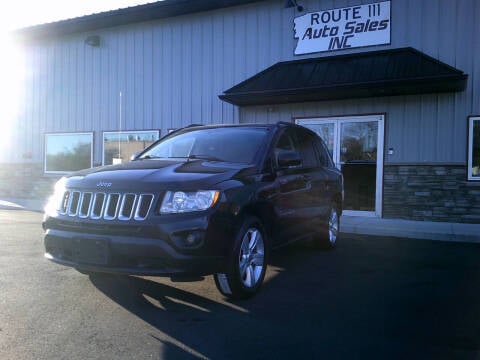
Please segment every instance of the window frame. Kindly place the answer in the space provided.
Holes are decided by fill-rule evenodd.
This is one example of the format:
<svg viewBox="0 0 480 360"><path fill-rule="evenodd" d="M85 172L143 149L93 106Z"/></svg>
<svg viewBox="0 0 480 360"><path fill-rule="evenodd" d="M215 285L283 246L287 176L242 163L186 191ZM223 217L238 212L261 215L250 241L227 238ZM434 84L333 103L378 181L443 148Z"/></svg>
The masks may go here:
<svg viewBox="0 0 480 360"><path fill-rule="evenodd" d="M467 177L468 181L480 181L480 176L473 176L473 150L474 138L473 140L474 133L473 135L474 122L478 122L480 125L480 115L473 116L468 116L468 136L467 159L468 157L467 164ZM480 138L476 140L480 142Z"/></svg>
<svg viewBox="0 0 480 360"><path fill-rule="evenodd" d="M130 130L114 131L116 130L108 131L103 131L101 140L102 144L101 149L102 162L102 166L109 165L113 165L111 164L105 164L105 135L109 134L112 135L118 134L139 133L155 133L157 134L157 138L154 142L158 141L161 137L161 131L158 129L153 129L149 130Z"/></svg>
<svg viewBox="0 0 480 360"><path fill-rule="evenodd" d="M57 133L51 132L53 133L44 133L44 174L67 174L78 171L83 169L73 170L67 170L63 171L55 170L47 170L47 151L48 143L47 141L49 136L61 136L84 135L89 135L90 141L90 165L89 169L93 167L93 159L94 137L94 132L63 132Z"/></svg>

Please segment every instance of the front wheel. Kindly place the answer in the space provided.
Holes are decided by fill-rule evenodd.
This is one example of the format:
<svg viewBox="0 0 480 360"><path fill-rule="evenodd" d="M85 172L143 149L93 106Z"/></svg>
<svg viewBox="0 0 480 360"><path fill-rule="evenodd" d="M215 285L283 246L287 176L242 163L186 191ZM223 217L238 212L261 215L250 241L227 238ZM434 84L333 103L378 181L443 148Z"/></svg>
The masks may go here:
<svg viewBox="0 0 480 360"><path fill-rule="evenodd" d="M226 272L214 274L215 283L219 291L224 295L230 298L238 299L242 299L250 297L257 293L262 285L266 270L267 264L267 242L266 233L262 225L258 219L254 217L247 217L237 233L234 246L228 263Z"/></svg>

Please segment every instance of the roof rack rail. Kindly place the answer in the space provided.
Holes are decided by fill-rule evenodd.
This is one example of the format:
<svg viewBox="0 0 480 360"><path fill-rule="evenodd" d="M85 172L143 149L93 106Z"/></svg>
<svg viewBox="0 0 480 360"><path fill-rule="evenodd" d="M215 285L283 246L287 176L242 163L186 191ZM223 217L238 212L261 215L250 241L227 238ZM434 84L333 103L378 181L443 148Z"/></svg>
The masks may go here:
<svg viewBox="0 0 480 360"><path fill-rule="evenodd" d="M171 135L176 133L181 130L192 127L200 126L204 126L204 124L189 124L189 125L172 130L163 136L162 139L163 139Z"/></svg>
<svg viewBox="0 0 480 360"><path fill-rule="evenodd" d="M285 121L279 121L278 120L277 125L289 126L294 125L294 123Z"/></svg>

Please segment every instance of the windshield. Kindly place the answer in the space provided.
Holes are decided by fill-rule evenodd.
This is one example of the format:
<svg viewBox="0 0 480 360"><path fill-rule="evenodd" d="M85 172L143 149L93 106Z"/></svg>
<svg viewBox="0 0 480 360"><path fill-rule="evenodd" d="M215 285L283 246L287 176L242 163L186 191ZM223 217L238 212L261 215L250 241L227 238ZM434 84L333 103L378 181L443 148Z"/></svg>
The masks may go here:
<svg viewBox="0 0 480 360"><path fill-rule="evenodd" d="M241 163L252 163L265 138L267 130L266 128L248 128L233 127L229 128L215 128L201 129L184 132L179 133L160 142L140 156L140 159L165 158L184 158Z"/></svg>

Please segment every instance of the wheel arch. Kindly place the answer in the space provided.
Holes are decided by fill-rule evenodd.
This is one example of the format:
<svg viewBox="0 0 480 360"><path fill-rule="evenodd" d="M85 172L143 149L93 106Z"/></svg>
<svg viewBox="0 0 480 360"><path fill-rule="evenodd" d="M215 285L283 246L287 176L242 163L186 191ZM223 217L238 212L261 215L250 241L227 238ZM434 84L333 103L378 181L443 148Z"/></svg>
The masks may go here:
<svg viewBox="0 0 480 360"><path fill-rule="evenodd" d="M343 209L343 200L342 202L343 197L341 193L335 193L332 198L332 200L331 200L333 204L336 204L338 213L340 215L342 215Z"/></svg>
<svg viewBox="0 0 480 360"><path fill-rule="evenodd" d="M263 227L267 233L267 241L271 241L273 225L274 223L274 213L272 205L265 202L256 202L254 203L250 203L244 206L241 210L238 215L238 227L242 224L244 219L249 216L253 216L257 218L261 223Z"/></svg>

